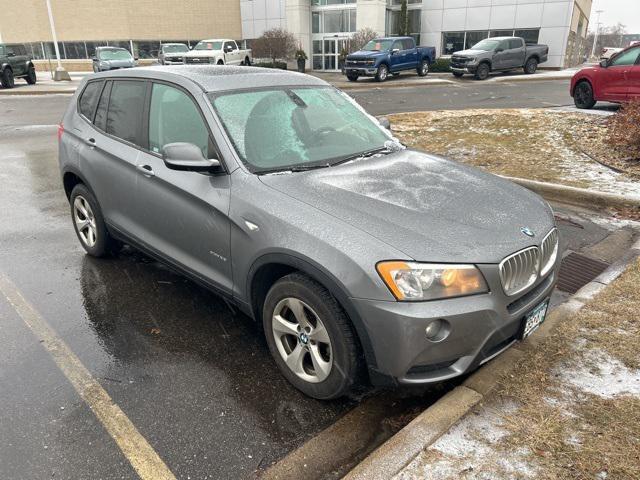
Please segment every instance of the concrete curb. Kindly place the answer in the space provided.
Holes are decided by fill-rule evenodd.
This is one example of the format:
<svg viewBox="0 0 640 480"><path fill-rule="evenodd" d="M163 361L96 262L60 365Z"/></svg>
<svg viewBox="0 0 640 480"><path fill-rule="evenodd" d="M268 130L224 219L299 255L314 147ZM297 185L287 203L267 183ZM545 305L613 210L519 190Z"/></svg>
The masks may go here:
<svg viewBox="0 0 640 480"><path fill-rule="evenodd" d="M45 95L60 94L71 95L75 93L76 87L71 88L51 90L8 90L0 89L0 96L38 96Z"/></svg>
<svg viewBox="0 0 640 480"><path fill-rule="evenodd" d="M596 192L585 189L531 180L505 176L502 177L527 188L537 193L550 200L554 200L578 206L617 207L631 207L640 208L640 197L636 196L620 195L601 192Z"/></svg>
<svg viewBox="0 0 640 480"><path fill-rule="evenodd" d="M558 324L569 316L577 312L598 293L620 276L633 261L640 257L640 239L629 250L619 261L612 265L598 277L586 285L568 300L553 310L540 328L523 343L508 350L468 377L461 386L451 391L426 410L376 450L344 477L345 480L376 479L390 479L445 433L460 419L479 403L496 387L498 379L512 371L525 354L525 350L538 346L550 336Z"/></svg>

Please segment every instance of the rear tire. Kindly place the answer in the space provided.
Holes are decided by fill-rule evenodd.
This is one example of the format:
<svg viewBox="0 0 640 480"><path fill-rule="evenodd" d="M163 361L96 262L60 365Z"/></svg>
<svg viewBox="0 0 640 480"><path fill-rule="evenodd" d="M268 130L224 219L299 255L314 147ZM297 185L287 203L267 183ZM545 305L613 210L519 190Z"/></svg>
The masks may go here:
<svg viewBox="0 0 640 480"><path fill-rule="evenodd" d="M2 73L0 77L0 84L1 84L3 88L10 89L14 87L14 82L15 82L12 70L9 68L5 68Z"/></svg>
<svg viewBox="0 0 640 480"><path fill-rule="evenodd" d="M583 80L576 85L573 96L575 105L578 109L591 109L596 103L593 92L593 88L589 82L585 80Z"/></svg>
<svg viewBox="0 0 640 480"><path fill-rule="evenodd" d="M347 76L348 81L352 82L356 82L358 80L359 76L358 74L349 73L345 76Z"/></svg>
<svg viewBox="0 0 640 480"><path fill-rule="evenodd" d="M359 346L356 335L348 318L334 297L323 286L301 273L293 273L278 280L268 292L263 309L263 326L270 351L277 365L287 380L295 387L310 397L323 400L338 398L346 394L356 383L359 376L361 359Z"/></svg>
<svg viewBox="0 0 640 480"><path fill-rule="evenodd" d="M103 257L113 253L117 253L122 246L122 243L112 238L108 231L99 205L95 197L84 184L78 184L73 189L70 196L70 203L72 219L76 234L82 246L89 255L96 257Z"/></svg>
<svg viewBox="0 0 640 480"><path fill-rule="evenodd" d="M491 70L489 65L487 63L483 63L478 66L478 67L475 74L475 79L478 80L486 80L489 76Z"/></svg>
<svg viewBox="0 0 640 480"><path fill-rule="evenodd" d="M246 56L243 62L243 65L247 66L251 66L251 62L249 58L247 57Z"/></svg>
<svg viewBox="0 0 640 480"><path fill-rule="evenodd" d="M417 74L422 77L427 76L429 72L430 68L429 61L427 60L423 60L421 64L417 69Z"/></svg>
<svg viewBox="0 0 640 480"><path fill-rule="evenodd" d="M35 67L31 65L28 70L27 76L25 78L27 84L32 85L36 84L37 81L37 77Z"/></svg>
<svg viewBox="0 0 640 480"><path fill-rule="evenodd" d="M536 58L530 58L526 63L524 67L524 70L525 74L535 74L537 70L538 64L538 62Z"/></svg>
<svg viewBox="0 0 640 480"><path fill-rule="evenodd" d="M387 80L389 73L389 72L388 68L386 64L381 64L378 68L377 72L375 76L375 80L379 82L383 82Z"/></svg>

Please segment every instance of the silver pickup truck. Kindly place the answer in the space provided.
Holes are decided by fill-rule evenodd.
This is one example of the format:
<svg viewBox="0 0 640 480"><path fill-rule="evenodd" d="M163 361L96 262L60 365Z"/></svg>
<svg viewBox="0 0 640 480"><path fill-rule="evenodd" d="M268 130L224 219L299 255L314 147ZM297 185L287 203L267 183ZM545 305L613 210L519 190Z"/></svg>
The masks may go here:
<svg viewBox="0 0 640 480"><path fill-rule="evenodd" d="M450 67L454 76L461 77L465 74L474 74L476 79L485 80L492 71L507 71L522 68L526 74L534 74L539 64L547 61L549 49L547 45L537 44L528 46L522 37L495 37L485 39L476 44L469 49L455 52L451 55Z"/></svg>

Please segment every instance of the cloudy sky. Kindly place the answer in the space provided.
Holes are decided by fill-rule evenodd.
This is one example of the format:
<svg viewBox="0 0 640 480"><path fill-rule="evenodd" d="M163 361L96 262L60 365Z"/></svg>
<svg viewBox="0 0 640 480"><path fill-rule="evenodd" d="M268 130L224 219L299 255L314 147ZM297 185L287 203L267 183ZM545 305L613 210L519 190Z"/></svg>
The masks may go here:
<svg viewBox="0 0 640 480"><path fill-rule="evenodd" d="M636 33L640 34L640 0L594 0L591 16L590 25L592 30L595 30L597 18L596 10L603 10L600 19L604 27L609 26L613 26L619 22L625 25L628 33Z"/></svg>

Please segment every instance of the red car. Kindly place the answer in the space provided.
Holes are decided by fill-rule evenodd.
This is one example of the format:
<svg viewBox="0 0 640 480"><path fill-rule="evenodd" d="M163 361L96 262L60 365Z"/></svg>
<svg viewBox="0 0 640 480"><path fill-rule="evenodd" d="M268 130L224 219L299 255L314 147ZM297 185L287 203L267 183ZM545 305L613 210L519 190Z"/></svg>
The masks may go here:
<svg viewBox="0 0 640 480"><path fill-rule="evenodd" d="M570 92L577 107L583 109L591 109L597 101L624 102L635 100L640 100L640 45L634 45L619 52L609 59L601 61L599 65L585 68L576 73L572 79Z"/></svg>

